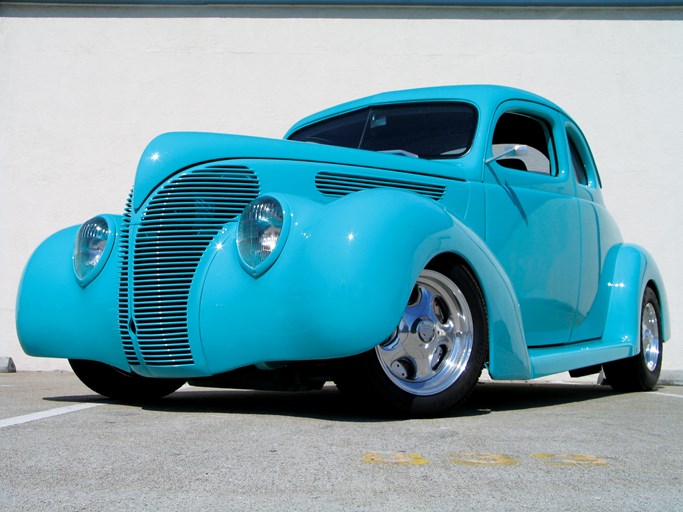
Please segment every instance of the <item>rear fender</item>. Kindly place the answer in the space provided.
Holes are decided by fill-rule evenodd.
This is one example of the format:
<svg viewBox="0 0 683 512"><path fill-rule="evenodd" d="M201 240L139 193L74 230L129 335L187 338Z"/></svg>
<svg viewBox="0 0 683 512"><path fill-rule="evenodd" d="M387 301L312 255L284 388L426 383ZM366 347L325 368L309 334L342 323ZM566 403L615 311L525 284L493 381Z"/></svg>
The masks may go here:
<svg viewBox="0 0 683 512"><path fill-rule="evenodd" d="M642 299L645 289L648 285L653 287L659 299L663 342L670 338L670 327L668 302L661 274L652 256L643 248L633 244L621 244L614 249L618 251L615 259L614 268L603 281L602 286L607 288L609 292L609 299L603 341L625 343L630 346L629 356L635 355L640 352L640 313Z"/></svg>

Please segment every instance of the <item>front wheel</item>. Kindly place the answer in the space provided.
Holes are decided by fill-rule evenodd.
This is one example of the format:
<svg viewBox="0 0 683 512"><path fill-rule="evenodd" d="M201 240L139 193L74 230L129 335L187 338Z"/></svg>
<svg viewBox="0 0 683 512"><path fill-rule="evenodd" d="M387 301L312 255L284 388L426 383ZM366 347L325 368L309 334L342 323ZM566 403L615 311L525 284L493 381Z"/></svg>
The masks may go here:
<svg viewBox="0 0 683 512"><path fill-rule="evenodd" d="M156 379L143 377L132 373L128 373L106 364L94 361L70 359L69 362L76 376L89 388L99 394L112 399L128 402L144 402L159 399L174 392L184 384L185 380L175 379Z"/></svg>
<svg viewBox="0 0 683 512"><path fill-rule="evenodd" d="M368 352L349 359L336 381L341 390L370 401L373 405L412 415L434 415L461 404L469 395L479 378L486 359L488 336L485 306L480 287L466 267L458 266L423 271L418 278L398 326L392 335L384 342Z"/></svg>
<svg viewBox="0 0 683 512"><path fill-rule="evenodd" d="M661 334L661 318L659 302L654 291L649 287L644 291L640 315L640 352L634 356L604 364L603 369L606 381L614 390L623 392L634 391L648 391L653 389L657 383L661 372L663 349Z"/></svg>

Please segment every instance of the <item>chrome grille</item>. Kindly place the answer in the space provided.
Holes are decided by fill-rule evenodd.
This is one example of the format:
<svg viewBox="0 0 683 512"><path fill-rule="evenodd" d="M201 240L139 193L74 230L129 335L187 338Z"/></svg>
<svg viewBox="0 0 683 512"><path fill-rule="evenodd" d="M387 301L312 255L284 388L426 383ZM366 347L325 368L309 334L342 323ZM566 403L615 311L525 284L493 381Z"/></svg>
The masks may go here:
<svg viewBox="0 0 683 512"><path fill-rule="evenodd" d="M316 175L315 182L318 191L325 195L336 196L341 196L367 189L382 188L389 188L410 191L417 193L435 200L440 200L445 192L445 187L441 185L388 178L370 177L366 176L327 172L321 172Z"/></svg>
<svg viewBox="0 0 683 512"><path fill-rule="evenodd" d="M234 220L251 200L259 196L259 184L256 175L246 167L210 164L182 172L161 186L146 203L141 213L138 226L131 229L130 236L135 240L128 252L132 261L121 261L129 276L125 284L122 277L121 294L128 296L130 314L124 326L124 319L120 316L123 346L130 363L135 364L139 354L147 366L189 365L194 362L189 343L187 311L190 288L199 261L213 239L227 222ZM138 352L128 350L125 332L134 334Z"/></svg>

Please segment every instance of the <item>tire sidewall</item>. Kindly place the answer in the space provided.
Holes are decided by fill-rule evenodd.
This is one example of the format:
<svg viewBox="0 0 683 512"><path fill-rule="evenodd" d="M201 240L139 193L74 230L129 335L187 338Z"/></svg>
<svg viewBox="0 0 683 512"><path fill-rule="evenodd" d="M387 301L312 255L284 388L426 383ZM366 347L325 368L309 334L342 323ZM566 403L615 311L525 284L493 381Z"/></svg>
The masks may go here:
<svg viewBox="0 0 683 512"><path fill-rule="evenodd" d="M156 400L174 392L183 385L185 381L180 379L156 379L143 377L133 373L128 373L101 362L85 360L68 359L73 371L83 384L100 395L119 401L136 403Z"/></svg>
<svg viewBox="0 0 683 512"><path fill-rule="evenodd" d="M663 351L661 316L658 298L652 289L649 286L644 293L640 312L639 337L640 351L637 356L639 375L644 389L651 389L657 384L661 372ZM645 358L645 352L643 348L642 327L643 318L647 304L651 304L654 309L657 321L657 335L659 342L659 353L656 366L652 371L648 369Z"/></svg>
<svg viewBox="0 0 683 512"><path fill-rule="evenodd" d="M643 293L638 318L638 354L633 356L603 364L603 369L607 382L615 391L622 392L647 391L652 390L658 382L661 370L663 357L663 347L661 317L659 301L654 290L648 286ZM654 309L657 320L657 335L659 339L659 355L655 369L651 371L647 366L643 346L642 323L646 308L649 303Z"/></svg>

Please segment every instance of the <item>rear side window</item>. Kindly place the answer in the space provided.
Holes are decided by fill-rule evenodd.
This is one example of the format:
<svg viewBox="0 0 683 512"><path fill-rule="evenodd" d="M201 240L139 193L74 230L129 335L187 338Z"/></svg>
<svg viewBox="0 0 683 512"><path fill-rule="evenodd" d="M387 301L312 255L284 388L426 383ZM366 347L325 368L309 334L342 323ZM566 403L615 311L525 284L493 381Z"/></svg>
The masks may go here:
<svg viewBox="0 0 683 512"><path fill-rule="evenodd" d="M376 151L403 154L428 159L439 159L456 158L467 153L472 143L477 121L477 111L471 104L455 103L420 103L373 107L330 119L302 129L292 134L289 139L294 140Z"/></svg>
<svg viewBox="0 0 683 512"><path fill-rule="evenodd" d="M571 163L578 183L588 187L601 188L601 184L600 177L587 142L585 138L576 125L568 122L566 125Z"/></svg>
<svg viewBox="0 0 683 512"><path fill-rule="evenodd" d="M579 183L583 185L588 185L588 178L586 166L583 160L575 143L570 136L569 141L570 152L572 164L576 178Z"/></svg>

